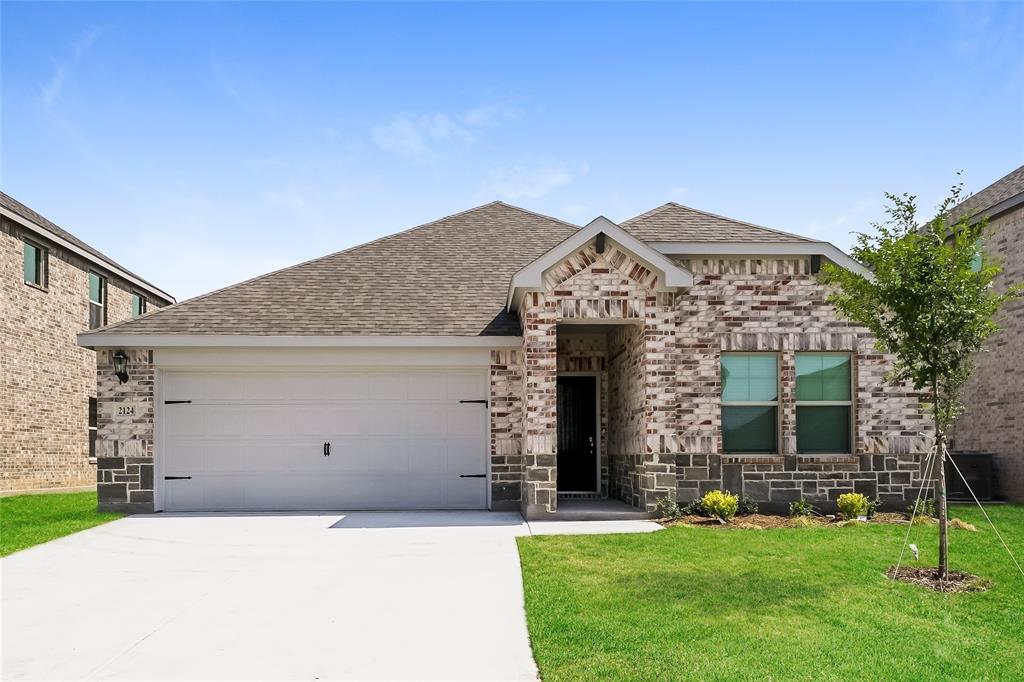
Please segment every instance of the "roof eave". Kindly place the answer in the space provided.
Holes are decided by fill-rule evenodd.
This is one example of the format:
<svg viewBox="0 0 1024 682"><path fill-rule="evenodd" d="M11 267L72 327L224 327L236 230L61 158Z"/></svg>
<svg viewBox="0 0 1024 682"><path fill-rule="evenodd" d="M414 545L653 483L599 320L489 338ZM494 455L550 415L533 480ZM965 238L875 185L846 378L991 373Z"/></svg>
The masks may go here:
<svg viewBox="0 0 1024 682"><path fill-rule="evenodd" d="M207 334L153 334L110 332L84 332L77 335L77 345L91 349L110 348L131 348L148 349L171 348L326 348L404 347L423 348L518 348L522 346L523 340L521 336L467 336L445 335L426 336L398 335L316 335L298 336Z"/></svg>
<svg viewBox="0 0 1024 682"><path fill-rule="evenodd" d="M0 214L20 224L65 249L74 253L96 265L115 274L149 293L172 303L176 302L175 297L134 275L113 263L97 257L93 254L33 221L0 205Z"/></svg>

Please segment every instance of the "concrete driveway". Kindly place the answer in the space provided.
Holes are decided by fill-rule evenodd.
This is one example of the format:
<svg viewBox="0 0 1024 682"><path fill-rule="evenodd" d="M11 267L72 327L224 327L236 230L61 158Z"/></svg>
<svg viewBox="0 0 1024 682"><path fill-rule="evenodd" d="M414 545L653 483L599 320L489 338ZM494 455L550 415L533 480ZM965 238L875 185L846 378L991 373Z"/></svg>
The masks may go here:
<svg viewBox="0 0 1024 682"><path fill-rule="evenodd" d="M536 677L524 616L520 571L514 536L531 532L518 514L462 512L245 515L161 514L129 517L1 559L3 679L452 679L532 679Z"/></svg>

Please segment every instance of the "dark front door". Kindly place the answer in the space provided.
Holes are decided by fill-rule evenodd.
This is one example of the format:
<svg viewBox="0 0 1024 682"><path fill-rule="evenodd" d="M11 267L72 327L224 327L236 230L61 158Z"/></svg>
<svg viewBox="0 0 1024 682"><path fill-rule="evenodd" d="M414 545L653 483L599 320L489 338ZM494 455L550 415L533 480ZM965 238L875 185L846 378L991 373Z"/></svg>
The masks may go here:
<svg viewBox="0 0 1024 682"><path fill-rule="evenodd" d="M557 487L559 491L594 492L598 490L597 458L597 427L596 376L560 376L557 380Z"/></svg>

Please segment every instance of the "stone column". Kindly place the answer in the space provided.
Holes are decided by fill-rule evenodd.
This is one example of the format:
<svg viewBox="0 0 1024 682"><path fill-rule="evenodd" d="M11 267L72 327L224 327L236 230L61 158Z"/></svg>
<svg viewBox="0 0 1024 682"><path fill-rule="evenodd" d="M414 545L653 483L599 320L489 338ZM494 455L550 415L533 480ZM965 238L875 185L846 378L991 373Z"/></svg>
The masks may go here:
<svg viewBox="0 0 1024 682"><path fill-rule="evenodd" d="M660 293L648 296L645 307L643 349L645 448L640 466L640 505L650 512L654 510L658 499L665 498L674 500L677 496L676 457L680 453L677 387L676 325L672 293Z"/></svg>
<svg viewBox="0 0 1024 682"><path fill-rule="evenodd" d="M556 305L542 293L528 293L521 309L524 342L523 353L524 368L523 381L524 389L523 412L523 477L521 507L526 518L538 518L557 509L557 356Z"/></svg>
<svg viewBox="0 0 1024 682"><path fill-rule="evenodd" d="M114 372L111 350L98 350L97 355L97 401L98 412L97 445L97 480L98 506L101 511L115 511L131 513L153 512L154 508L154 463L153 456L154 424L154 378L153 355L151 350L127 350L129 380L122 384Z"/></svg>

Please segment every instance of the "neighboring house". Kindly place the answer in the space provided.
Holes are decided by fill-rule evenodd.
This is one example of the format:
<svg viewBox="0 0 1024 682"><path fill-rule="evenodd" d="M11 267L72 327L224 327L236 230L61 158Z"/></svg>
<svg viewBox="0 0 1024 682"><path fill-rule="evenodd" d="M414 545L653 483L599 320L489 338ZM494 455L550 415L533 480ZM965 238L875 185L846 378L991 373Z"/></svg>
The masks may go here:
<svg viewBox="0 0 1024 682"><path fill-rule="evenodd" d="M0 492L94 486L97 478L94 453L96 418L96 353L76 345L76 334L112 322L118 322L173 302L173 298L6 194L0 193L0 373Z"/></svg>
<svg viewBox="0 0 1024 682"><path fill-rule="evenodd" d="M860 271L863 267L831 245L669 203L619 225L600 217L583 228L497 202L230 287L78 338L83 346L98 349L100 507L127 511L457 508L521 509L531 519L557 510L560 499L612 497L649 512L660 497L687 499L721 486L778 509L801 497L829 507L840 493L857 490L902 509L921 484L920 467L932 440L918 393L883 382L889 364L865 331L837 318L814 274L825 259ZM121 379L114 375L114 355L126 358Z"/></svg>
<svg viewBox="0 0 1024 682"><path fill-rule="evenodd" d="M966 385L964 395L966 410L957 420L951 441L954 451L991 453L998 494L1014 502L1024 502L1024 365L1024 300L1018 299L1008 302L997 318L1002 330L986 343L987 351L977 357L975 372ZM969 198L953 210L950 219L955 220L965 214L989 218L983 237L985 253L1001 262L1004 271L993 282L996 289L1003 292L1011 284L1024 283L1024 165Z"/></svg>

